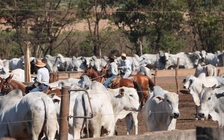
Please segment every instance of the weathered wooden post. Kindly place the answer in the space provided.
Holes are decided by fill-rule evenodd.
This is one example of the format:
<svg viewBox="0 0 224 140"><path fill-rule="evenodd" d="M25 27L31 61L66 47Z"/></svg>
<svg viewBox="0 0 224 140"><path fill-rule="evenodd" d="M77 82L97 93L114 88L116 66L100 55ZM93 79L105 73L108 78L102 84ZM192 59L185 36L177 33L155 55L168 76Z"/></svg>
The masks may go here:
<svg viewBox="0 0 224 140"><path fill-rule="evenodd" d="M156 85L157 79L156 80L157 76L157 73L158 69L156 67L154 75L154 85Z"/></svg>
<svg viewBox="0 0 224 140"><path fill-rule="evenodd" d="M26 43L26 47L25 62L24 72L25 74L25 80L24 78L25 82L31 82L31 77L30 72L31 74L30 69L30 52L29 48L30 46L30 42L24 42Z"/></svg>
<svg viewBox="0 0 224 140"><path fill-rule="evenodd" d="M69 93L70 87L66 86L63 86L62 89L61 105L60 110L60 119L59 123L60 129L59 136L59 140L68 140L68 121L69 111L70 95Z"/></svg>
<svg viewBox="0 0 224 140"><path fill-rule="evenodd" d="M177 65L175 69L175 78L177 91L177 94L179 94L179 87L178 80L178 76L179 62L179 58L177 58Z"/></svg>

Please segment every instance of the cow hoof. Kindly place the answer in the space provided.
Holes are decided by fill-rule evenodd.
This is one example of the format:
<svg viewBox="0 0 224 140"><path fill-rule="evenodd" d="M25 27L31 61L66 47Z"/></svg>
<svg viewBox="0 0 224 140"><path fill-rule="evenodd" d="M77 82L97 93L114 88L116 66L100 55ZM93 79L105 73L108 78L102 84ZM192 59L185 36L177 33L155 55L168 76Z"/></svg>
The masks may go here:
<svg viewBox="0 0 224 140"><path fill-rule="evenodd" d="M195 118L196 122L198 119L199 118Z"/></svg>
<svg viewBox="0 0 224 140"><path fill-rule="evenodd" d="M204 118L201 118L202 121L204 121Z"/></svg>

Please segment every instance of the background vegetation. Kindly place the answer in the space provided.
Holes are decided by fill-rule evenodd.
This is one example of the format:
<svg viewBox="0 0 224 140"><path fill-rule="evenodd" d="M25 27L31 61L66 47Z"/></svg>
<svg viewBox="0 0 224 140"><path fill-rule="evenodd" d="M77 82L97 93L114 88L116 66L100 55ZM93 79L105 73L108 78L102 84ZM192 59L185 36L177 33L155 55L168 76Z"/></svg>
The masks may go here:
<svg viewBox="0 0 224 140"><path fill-rule="evenodd" d="M214 52L218 50L223 50L223 20L224 0L134 0L0 0L0 29L0 54L1 58L9 59L13 57L20 57L25 54L26 47L30 47L31 52L31 56L38 57L44 57L46 54L55 55L59 53L67 57L76 56L90 56L95 55L98 57L109 54L111 51L117 55L125 51L128 55L150 53L156 53L160 50L167 52L174 53L181 51L185 51L190 52L198 50L205 50L208 52ZM88 25L85 31L75 30L74 27L80 23ZM100 21L108 21L108 25L101 30Z"/></svg>

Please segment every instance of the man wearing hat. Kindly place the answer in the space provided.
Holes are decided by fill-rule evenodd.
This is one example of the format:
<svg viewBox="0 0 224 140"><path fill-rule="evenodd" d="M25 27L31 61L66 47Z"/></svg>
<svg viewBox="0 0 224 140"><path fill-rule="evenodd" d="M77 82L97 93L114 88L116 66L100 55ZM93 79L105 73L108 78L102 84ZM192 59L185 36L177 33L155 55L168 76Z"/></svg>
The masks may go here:
<svg viewBox="0 0 224 140"><path fill-rule="evenodd" d="M128 78L131 74L132 73L132 69L131 62L127 59L126 58L126 54L124 53L121 54L121 59L119 59L118 64L119 65L118 69L120 70L120 74L124 76L121 77L125 78Z"/></svg>
<svg viewBox="0 0 224 140"><path fill-rule="evenodd" d="M112 79L116 77L118 74L118 67L116 63L113 61L117 58L113 55L110 55L109 58L108 71L108 75L110 75L110 78L109 76L105 82L104 81L104 85L107 89L108 87L108 86Z"/></svg>
<svg viewBox="0 0 224 140"><path fill-rule="evenodd" d="M35 80L35 83L38 83L38 86L32 89L30 92L34 92L46 90L48 88L49 80L49 72L47 68L45 67L46 65L46 63L45 63L41 60L38 59L35 64L35 65L37 68L37 76Z"/></svg>

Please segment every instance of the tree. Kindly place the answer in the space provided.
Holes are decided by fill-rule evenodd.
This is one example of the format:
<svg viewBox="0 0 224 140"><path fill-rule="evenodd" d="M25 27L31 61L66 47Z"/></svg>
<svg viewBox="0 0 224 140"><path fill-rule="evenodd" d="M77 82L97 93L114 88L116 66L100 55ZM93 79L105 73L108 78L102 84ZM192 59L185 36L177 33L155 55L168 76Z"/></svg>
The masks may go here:
<svg viewBox="0 0 224 140"><path fill-rule="evenodd" d="M108 41L108 39L103 37L100 32L99 25L99 24L102 19L106 19L108 17L108 13L109 7L111 10L114 5L115 1L111 0L83 0L78 3L78 7L77 16L80 20L85 20L87 24L89 33L86 38L86 39L82 44L85 48L82 49L87 49L93 50L93 54L98 57L100 56L100 51L105 45Z"/></svg>
<svg viewBox="0 0 224 140"><path fill-rule="evenodd" d="M1 59L5 59L15 57L21 57L22 55L21 51L19 49L19 45L15 40L15 34L16 36L15 32L11 31L13 32L1 31L0 34L1 38L0 39L0 55Z"/></svg>
<svg viewBox="0 0 224 140"><path fill-rule="evenodd" d="M116 13L114 15L114 20L115 24L127 34L131 42L135 43L135 48L138 55L139 53L139 41L142 43L146 37L149 44L144 44L149 46L153 53L157 53L161 49L163 45L168 43L163 42L166 34L173 35L177 34L180 29L183 22L183 10L185 9L183 5L184 5L183 1L164 0L150 1L146 1L138 0L140 1L130 0L126 0L122 6L118 8ZM166 46L162 49L169 47L170 46Z"/></svg>
<svg viewBox="0 0 224 140"><path fill-rule="evenodd" d="M192 0L188 0L189 18L188 23L192 29L192 33L194 36L194 50L205 50L209 52L213 52L216 50L221 48L220 46L222 38L222 22L220 22L220 18L221 20L223 16L223 6L222 1L216 0L218 1L206 0L207 1L201 0L196 0L198 1Z"/></svg>
<svg viewBox="0 0 224 140"><path fill-rule="evenodd" d="M72 14L71 10L74 6L72 2L70 1L62 6L60 0L21 0L19 1L15 0L11 0L3 1L5 0L0 0L1 16L6 20L6 24L11 26L14 31L15 29L17 36L17 41L19 42L21 51L24 55L24 41L30 41L32 46L31 51L32 56L40 57L38 53L42 52L44 56L48 53L52 55L54 50L60 46L60 44L55 44L58 37L65 27L67 25L75 21L74 11ZM42 51L38 52L39 48Z"/></svg>

